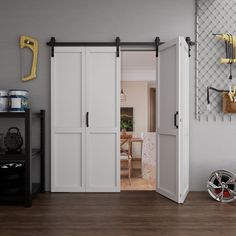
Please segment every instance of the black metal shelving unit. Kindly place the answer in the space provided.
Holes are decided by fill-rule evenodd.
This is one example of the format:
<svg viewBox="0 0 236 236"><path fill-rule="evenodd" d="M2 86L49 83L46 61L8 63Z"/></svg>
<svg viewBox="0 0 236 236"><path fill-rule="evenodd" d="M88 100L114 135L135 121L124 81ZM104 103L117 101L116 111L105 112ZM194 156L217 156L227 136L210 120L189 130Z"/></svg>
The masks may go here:
<svg viewBox="0 0 236 236"><path fill-rule="evenodd" d="M24 112L0 112L0 118L20 118L24 119L25 135L24 141L25 147L21 153L12 154L12 153L0 152L0 165L12 163L18 163L22 164L21 175L21 180L17 182L21 187L15 186L16 191L14 193L14 187L13 190L8 192L0 191L0 202L11 201L24 201L25 207L31 207L32 203L32 198L38 193L45 193L45 110L42 110L38 113L32 113L30 109L29 109ZM35 118L40 119L40 149L32 149L31 143L32 119ZM40 158L40 166L36 166L40 169L40 179L39 183L33 183L32 173L34 172L32 163L36 158ZM0 169L0 175L3 177L0 181L0 188L10 188L10 182L6 179L4 181L4 171L7 171L7 169ZM12 177L14 180L14 171L18 172L17 168L8 171L11 171Z"/></svg>

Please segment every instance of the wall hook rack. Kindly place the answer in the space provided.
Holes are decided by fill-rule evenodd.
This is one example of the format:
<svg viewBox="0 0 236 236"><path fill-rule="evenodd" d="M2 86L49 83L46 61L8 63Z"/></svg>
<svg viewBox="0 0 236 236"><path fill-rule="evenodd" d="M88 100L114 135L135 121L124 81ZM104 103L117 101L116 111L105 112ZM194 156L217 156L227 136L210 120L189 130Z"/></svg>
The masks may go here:
<svg viewBox="0 0 236 236"><path fill-rule="evenodd" d="M236 116L229 113L222 113L222 97L223 95L210 90L210 95L212 91L211 104L211 109L210 112L207 108L206 96L207 94L207 85L217 88L228 89L229 83L230 66L226 64L220 66L218 61L220 57L225 57L225 41L217 39L216 35L220 35L225 32L229 32L233 35L236 35L235 22L234 14L229 14L235 7L235 2L226 0L215 0L210 2L208 1L200 0L196 1L195 36L196 45L195 64L196 73L195 74L195 116L198 121L206 121L208 122L213 121L230 122L236 120ZM234 74L236 68L232 63L232 74ZM218 12L221 14L215 14L212 17L212 12Z"/></svg>

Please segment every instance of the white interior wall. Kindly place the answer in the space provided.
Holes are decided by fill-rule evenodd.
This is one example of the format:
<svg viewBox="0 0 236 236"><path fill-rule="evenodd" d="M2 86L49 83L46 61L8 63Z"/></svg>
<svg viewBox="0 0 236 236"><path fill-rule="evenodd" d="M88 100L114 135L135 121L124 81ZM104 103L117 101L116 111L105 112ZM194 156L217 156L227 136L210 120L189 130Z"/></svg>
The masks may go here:
<svg viewBox="0 0 236 236"><path fill-rule="evenodd" d="M151 69L141 69L133 68L131 69L126 69L122 70L122 80L129 81L150 81L155 79L156 75L155 72L156 74L155 70Z"/></svg>
<svg viewBox="0 0 236 236"><path fill-rule="evenodd" d="M146 81L123 81L122 84L123 90L126 96L126 100L125 102L121 102L121 107L133 107L134 125L134 130L133 134L139 137L140 137L142 131L143 132L147 132L148 130L148 82Z"/></svg>
<svg viewBox="0 0 236 236"><path fill-rule="evenodd" d="M155 81L156 79L156 56L155 51L122 51L121 56L122 70L121 79L125 81Z"/></svg>

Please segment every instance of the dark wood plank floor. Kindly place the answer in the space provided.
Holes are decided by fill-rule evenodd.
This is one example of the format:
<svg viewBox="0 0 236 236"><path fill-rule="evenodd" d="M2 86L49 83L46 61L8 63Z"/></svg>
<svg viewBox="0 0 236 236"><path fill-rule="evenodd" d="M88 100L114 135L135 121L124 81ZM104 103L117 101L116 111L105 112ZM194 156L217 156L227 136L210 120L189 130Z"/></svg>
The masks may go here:
<svg viewBox="0 0 236 236"><path fill-rule="evenodd" d="M55 236L90 236L98 235L104 236L127 235L141 236L158 235L165 236L169 235L178 236L202 236L215 235L225 236L236 235L236 202L228 204L223 204L212 200L206 192L194 192L190 193L184 205L179 205L166 199L154 192L124 192L112 194L96 194L92 193L86 194L52 194L48 193L40 195L34 200L32 208L25 208L20 205L0 205L0 236L32 236L36 235Z"/></svg>

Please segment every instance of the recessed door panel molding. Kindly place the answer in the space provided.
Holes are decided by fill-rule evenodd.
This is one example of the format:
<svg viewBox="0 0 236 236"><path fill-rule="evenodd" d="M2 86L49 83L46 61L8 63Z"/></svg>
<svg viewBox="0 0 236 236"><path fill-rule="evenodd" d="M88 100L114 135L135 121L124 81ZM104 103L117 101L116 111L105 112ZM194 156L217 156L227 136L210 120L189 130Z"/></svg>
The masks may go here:
<svg viewBox="0 0 236 236"><path fill-rule="evenodd" d="M163 129L173 130L174 127L173 122L173 113L176 109L176 98L177 94L176 85L177 81L175 78L177 77L176 70L172 69L170 69L170 65L175 65L176 61L176 48L175 46L171 46L166 50L162 52L160 61L161 75L164 79L160 80L160 86L162 89L162 91L160 91L160 100L162 101L166 101L166 103L160 103L160 113L159 126ZM169 91L167 92L161 92L163 91Z"/></svg>
<svg viewBox="0 0 236 236"><path fill-rule="evenodd" d="M82 161L82 157L83 153L82 152L83 138L81 133L76 134L72 134L68 133L69 134L57 134L55 138L55 157L56 155L55 165L54 182L55 186L54 187L56 191L79 192L84 191L84 179L82 169L83 162Z"/></svg>
<svg viewBox="0 0 236 236"><path fill-rule="evenodd" d="M117 133L101 133L97 132L95 133L91 133L87 137L87 143L88 147L93 147L87 149L87 154L89 157L87 161L86 184L86 190L92 192L108 192L119 191L118 180L119 176L117 174Z"/></svg>
<svg viewBox="0 0 236 236"><path fill-rule="evenodd" d="M77 105L82 103L82 78L83 56L82 51L77 53L57 53L55 60L56 60L55 77L56 77L55 84L55 101L56 99L55 108L55 127L62 127L66 128L71 127L77 127L82 128L82 107Z"/></svg>
<svg viewBox="0 0 236 236"><path fill-rule="evenodd" d="M90 114L89 125L90 128L117 128L118 117L117 116L117 101L118 97L115 97L117 88L116 67L116 63L117 57L114 48L87 48L86 52L87 68L86 85L87 83L87 106L89 109Z"/></svg>
<svg viewBox="0 0 236 236"><path fill-rule="evenodd" d="M159 47L159 56L157 60L157 91L157 172L157 192L174 201L179 203L183 203L189 191L189 68L188 45L183 37L180 37L164 44Z"/></svg>
<svg viewBox="0 0 236 236"><path fill-rule="evenodd" d="M158 188L168 195L169 198L173 198L174 200L177 193L177 180L176 178L177 174L177 170L176 165L177 167L176 148L176 139L175 135L158 134L158 146L159 148L157 149L159 156L163 157L167 157L165 158L160 158L160 160L159 164L161 168L166 170L168 171L160 171L159 175Z"/></svg>

